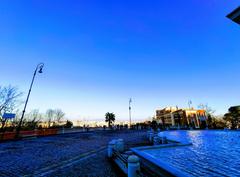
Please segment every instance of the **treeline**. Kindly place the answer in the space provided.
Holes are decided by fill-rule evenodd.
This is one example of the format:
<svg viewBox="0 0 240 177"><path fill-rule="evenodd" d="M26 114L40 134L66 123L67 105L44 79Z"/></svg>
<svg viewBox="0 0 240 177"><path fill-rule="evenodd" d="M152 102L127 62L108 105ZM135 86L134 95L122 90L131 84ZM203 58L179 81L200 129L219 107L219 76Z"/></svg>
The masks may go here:
<svg viewBox="0 0 240 177"><path fill-rule="evenodd" d="M8 86L0 86L0 132L9 131L15 131L19 123L22 115L21 111L17 110L23 102L22 99L22 92L19 91L17 87L14 87L10 85ZM22 130L32 130L38 128L55 128L61 126L70 127L72 126L72 122L68 121L64 121L64 119L65 113L60 109L49 109L44 113L40 113L39 109L34 109L25 115L22 122L21 129ZM6 119L3 117L4 113L16 113L16 117L12 119Z"/></svg>
<svg viewBox="0 0 240 177"><path fill-rule="evenodd" d="M64 119L65 113L60 109L49 109L44 113L40 113L38 109L35 109L24 115L21 128L23 130L31 130L45 128L54 128L66 126L66 122ZM16 116L14 119L8 121L3 119L1 122L1 131L5 130L6 131L14 131L17 127L19 124L20 119L22 114L20 111L17 111ZM6 121L5 123L3 122Z"/></svg>
<svg viewBox="0 0 240 177"><path fill-rule="evenodd" d="M207 120L208 128L211 129L222 129L226 128L234 130L240 128L240 106L233 106L229 108L227 113L223 115L219 116L215 116L214 114L215 110L214 112L210 107L209 108L206 104L205 108L207 115L208 119Z"/></svg>

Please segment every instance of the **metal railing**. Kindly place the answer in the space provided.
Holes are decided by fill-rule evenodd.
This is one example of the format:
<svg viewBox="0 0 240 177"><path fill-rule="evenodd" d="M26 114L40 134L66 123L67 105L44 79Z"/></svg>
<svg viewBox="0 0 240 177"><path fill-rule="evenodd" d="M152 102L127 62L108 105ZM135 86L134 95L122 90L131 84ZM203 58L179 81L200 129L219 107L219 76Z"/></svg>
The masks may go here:
<svg viewBox="0 0 240 177"><path fill-rule="evenodd" d="M118 151L117 150L113 150L113 156L114 158L118 158L127 168L128 166L128 162L127 158L122 155L124 154L122 154Z"/></svg>

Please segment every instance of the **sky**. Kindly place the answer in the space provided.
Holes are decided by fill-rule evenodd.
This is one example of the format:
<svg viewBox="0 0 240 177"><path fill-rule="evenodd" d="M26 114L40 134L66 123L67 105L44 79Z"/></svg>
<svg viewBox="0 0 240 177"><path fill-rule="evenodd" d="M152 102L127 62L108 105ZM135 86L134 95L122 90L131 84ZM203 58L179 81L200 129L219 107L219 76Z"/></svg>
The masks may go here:
<svg viewBox="0 0 240 177"><path fill-rule="evenodd" d="M43 113L49 108L61 108L68 118L76 120L103 120L106 112L115 112L117 120L128 120L128 100L132 97L132 114L133 120L143 120L154 115L156 108L162 108L169 106L187 107L190 99L196 108L200 103L207 104L216 110L216 114L224 114L231 105L240 105L240 74L239 70L240 64L240 26L227 19L226 15L239 6L239 1L219 0L187 0L183 1L175 0L153 0L149 1L145 0L86 0L18 0L12 1L2 0L0 6L0 85L10 85L16 86L24 93L22 100L26 97L35 67L40 62L44 62L43 74L37 74L28 105L27 110L38 109Z"/></svg>

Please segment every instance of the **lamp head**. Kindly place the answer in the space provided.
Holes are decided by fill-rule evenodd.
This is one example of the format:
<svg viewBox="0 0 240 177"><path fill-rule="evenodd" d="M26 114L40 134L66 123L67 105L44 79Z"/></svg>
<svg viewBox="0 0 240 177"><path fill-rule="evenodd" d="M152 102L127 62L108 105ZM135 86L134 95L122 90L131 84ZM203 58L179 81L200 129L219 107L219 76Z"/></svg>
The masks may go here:
<svg viewBox="0 0 240 177"><path fill-rule="evenodd" d="M43 64L39 66L39 71L37 72L42 73L43 73L42 69L43 71L43 67L44 65Z"/></svg>
<svg viewBox="0 0 240 177"><path fill-rule="evenodd" d="M240 25L240 6L237 8L229 14L227 15L227 19L228 18Z"/></svg>

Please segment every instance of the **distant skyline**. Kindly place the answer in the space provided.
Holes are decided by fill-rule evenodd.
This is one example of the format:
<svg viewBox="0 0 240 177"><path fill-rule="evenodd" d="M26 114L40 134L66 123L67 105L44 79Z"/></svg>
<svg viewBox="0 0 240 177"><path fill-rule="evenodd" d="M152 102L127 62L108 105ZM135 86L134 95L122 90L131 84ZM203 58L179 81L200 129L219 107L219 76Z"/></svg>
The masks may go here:
<svg viewBox="0 0 240 177"><path fill-rule="evenodd" d="M48 108L61 108L69 118L76 119L99 120L103 118L106 112L115 112L117 120L128 120L128 100L132 97L132 119L143 120L155 114L155 109L169 106L188 107L188 101L192 100L194 108L201 103L206 104L216 110L216 114L224 114L231 105L240 105L240 70L240 26L225 17L240 4L236 1L216 0L201 0L171 1L167 0L139 1L97 1L93 0L87 1L60 0L46 1L17 0L13 2L2 0L0 6L0 59L1 63L0 76L0 85L11 85L16 86L25 93L22 99L25 99L27 94L34 69L39 62L46 63L42 74L37 76L28 105L27 111L37 108L43 113Z"/></svg>

